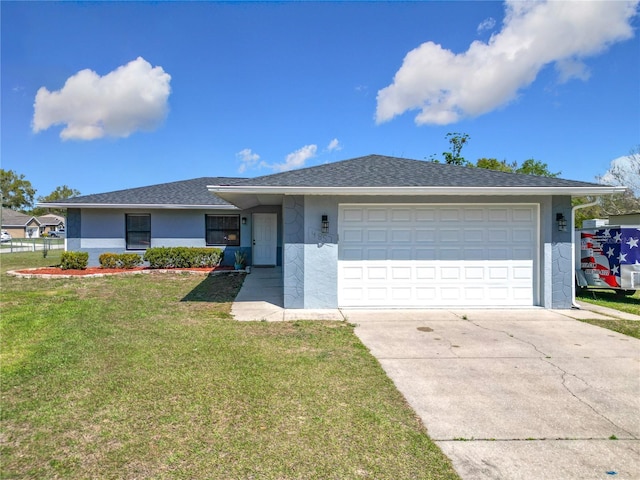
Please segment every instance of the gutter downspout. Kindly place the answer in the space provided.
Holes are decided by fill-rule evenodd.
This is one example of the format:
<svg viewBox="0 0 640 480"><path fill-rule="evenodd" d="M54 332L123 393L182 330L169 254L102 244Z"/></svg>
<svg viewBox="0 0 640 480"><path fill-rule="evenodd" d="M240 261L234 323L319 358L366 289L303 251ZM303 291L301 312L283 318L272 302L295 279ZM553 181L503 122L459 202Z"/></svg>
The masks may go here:
<svg viewBox="0 0 640 480"><path fill-rule="evenodd" d="M572 260L574 264L572 279L572 308L579 309L581 308L576 302L576 265L575 238L576 234L575 223L575 212L580 209L587 208L598 204L598 200L592 202L572 207L571 214L571 250Z"/></svg>

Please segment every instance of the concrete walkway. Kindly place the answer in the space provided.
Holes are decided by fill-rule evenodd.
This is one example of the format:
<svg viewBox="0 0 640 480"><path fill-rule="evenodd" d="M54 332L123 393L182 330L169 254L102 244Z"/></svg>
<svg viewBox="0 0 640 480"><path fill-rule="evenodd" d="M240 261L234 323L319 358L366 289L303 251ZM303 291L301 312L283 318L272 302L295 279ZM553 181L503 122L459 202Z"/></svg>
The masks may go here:
<svg viewBox="0 0 640 480"><path fill-rule="evenodd" d="M241 321L290 321L302 319L315 320L345 320L339 309L306 310L302 309L284 309L282 267L252 267L249 274L245 278L243 285L232 306L231 312L235 319Z"/></svg>

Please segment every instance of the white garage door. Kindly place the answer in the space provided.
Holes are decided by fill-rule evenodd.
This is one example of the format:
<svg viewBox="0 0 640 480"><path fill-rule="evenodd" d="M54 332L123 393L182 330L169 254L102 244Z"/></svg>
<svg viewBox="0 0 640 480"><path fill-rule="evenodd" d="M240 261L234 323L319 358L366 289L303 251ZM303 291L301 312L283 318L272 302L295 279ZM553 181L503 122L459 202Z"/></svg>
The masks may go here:
<svg viewBox="0 0 640 480"><path fill-rule="evenodd" d="M399 307L470 306L532 306L534 302L534 272L537 264L538 210L537 205L424 205L388 204L384 205L342 204L339 209L339 224L338 299L340 307Z"/></svg>

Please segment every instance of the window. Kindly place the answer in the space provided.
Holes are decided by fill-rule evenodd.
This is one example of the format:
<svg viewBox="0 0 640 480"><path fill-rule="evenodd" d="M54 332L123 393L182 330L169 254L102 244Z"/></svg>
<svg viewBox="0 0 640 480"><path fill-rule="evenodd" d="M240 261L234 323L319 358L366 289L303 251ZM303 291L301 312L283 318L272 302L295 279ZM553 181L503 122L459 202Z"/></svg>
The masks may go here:
<svg viewBox="0 0 640 480"><path fill-rule="evenodd" d="M206 215L206 245L217 245L240 246L240 219L239 215Z"/></svg>
<svg viewBox="0 0 640 480"><path fill-rule="evenodd" d="M149 214L126 214L126 248L129 250L143 250L150 247L151 239L151 222Z"/></svg>

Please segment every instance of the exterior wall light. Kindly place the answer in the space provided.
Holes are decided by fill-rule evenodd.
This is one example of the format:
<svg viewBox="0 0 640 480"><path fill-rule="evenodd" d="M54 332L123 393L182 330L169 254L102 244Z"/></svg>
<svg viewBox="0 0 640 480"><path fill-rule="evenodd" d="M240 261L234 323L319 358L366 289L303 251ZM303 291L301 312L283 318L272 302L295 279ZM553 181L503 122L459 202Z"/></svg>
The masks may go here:
<svg viewBox="0 0 640 480"><path fill-rule="evenodd" d="M558 226L558 230L561 231L567 231L567 222L565 217L563 213L557 213L556 216L556 221Z"/></svg>
<svg viewBox="0 0 640 480"><path fill-rule="evenodd" d="M247 223L247 219L246 217L242 217L241 220L242 225L246 225Z"/></svg>
<svg viewBox="0 0 640 480"><path fill-rule="evenodd" d="M322 218L321 225L321 232L324 233L328 233L329 229L329 226L328 215L322 215L321 220Z"/></svg>

